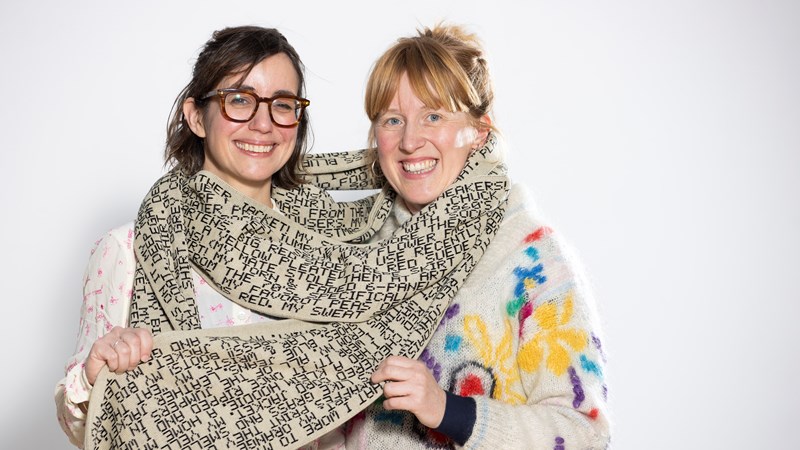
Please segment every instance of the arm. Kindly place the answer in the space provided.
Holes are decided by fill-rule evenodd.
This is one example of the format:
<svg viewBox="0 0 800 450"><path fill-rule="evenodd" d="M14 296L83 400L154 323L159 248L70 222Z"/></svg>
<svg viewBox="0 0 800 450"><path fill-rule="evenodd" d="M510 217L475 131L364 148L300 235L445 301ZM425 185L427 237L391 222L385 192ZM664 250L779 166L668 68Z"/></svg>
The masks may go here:
<svg viewBox="0 0 800 450"><path fill-rule="evenodd" d="M56 385L55 398L59 423L73 444L77 446L82 446L86 413L86 406L91 390L91 385L84 370L86 360L95 342L107 335L116 326L126 326L135 266L132 244L133 231L132 226L126 226L112 231L98 241L92 252L84 277L83 301L80 316L80 325L75 354L70 357L65 368L66 376Z"/></svg>
<svg viewBox="0 0 800 450"><path fill-rule="evenodd" d="M605 449L609 441L609 426L604 375L604 356L601 349L599 326L590 295L577 264L547 228L540 228L526 237L523 250L528 258L528 264L518 266L514 273L518 308L510 322L515 323L513 330L519 337L515 358L525 399L518 406L486 397L476 397L476 423L465 448Z"/></svg>
<svg viewBox="0 0 800 450"><path fill-rule="evenodd" d="M481 274L476 272L476 285L485 286L479 293L465 294L473 300L472 306L462 303L461 308L466 314L464 323L450 326L445 333L457 335L463 328L468 346L478 353L468 356L471 350L461 356L490 372L475 372L462 384L450 387L454 393L444 394L423 362L393 356L383 362L372 376L372 382L392 381L383 386L385 410L405 410L414 414L422 424L445 434L466 448L540 448L549 449L572 448L605 448L608 441L608 423L599 328L588 291L575 261L570 258L548 229L536 226L518 216L503 231L523 229L516 238L507 236L498 239L501 250L493 253ZM487 334L487 327L497 331L505 329L503 336ZM479 379L483 380L481 389L474 388ZM503 310L501 317L490 311Z"/></svg>

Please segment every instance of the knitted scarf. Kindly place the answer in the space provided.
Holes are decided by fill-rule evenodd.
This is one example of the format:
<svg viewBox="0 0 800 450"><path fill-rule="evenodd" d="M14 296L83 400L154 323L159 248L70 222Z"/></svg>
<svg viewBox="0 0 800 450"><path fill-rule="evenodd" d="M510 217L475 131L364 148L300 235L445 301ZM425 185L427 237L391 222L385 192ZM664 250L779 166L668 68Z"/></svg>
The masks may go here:
<svg viewBox="0 0 800 450"><path fill-rule="evenodd" d="M390 354L418 358L449 303L494 236L503 217L508 188L504 166L493 161L494 137L485 146L472 155L457 180L437 199L404 224L391 238L372 244L359 244L379 229L391 209L394 194L387 188L373 197L337 205L322 189L340 187L367 188L362 152L313 155L304 166L316 184L274 194L287 218L246 198L207 171L188 177L176 170L165 175L151 188L138 213L135 245L137 263L131 317L132 326L149 326L155 333L152 359L121 375L102 370L90 397L85 444L86 449L296 448L337 427L377 399L382 389L368 380L379 363ZM213 287L235 303L265 314L288 318L271 323L201 330L194 298L190 267L200 272Z"/></svg>

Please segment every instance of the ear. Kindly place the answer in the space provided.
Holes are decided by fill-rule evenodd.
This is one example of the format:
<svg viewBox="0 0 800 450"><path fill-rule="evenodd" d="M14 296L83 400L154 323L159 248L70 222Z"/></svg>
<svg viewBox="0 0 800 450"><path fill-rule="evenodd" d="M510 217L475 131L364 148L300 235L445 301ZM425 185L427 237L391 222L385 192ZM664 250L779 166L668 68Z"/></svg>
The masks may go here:
<svg viewBox="0 0 800 450"><path fill-rule="evenodd" d="M476 130L478 131L473 146L474 149L478 149L484 145L488 137L491 127L492 121L488 114L482 116L480 120L481 126Z"/></svg>
<svg viewBox="0 0 800 450"><path fill-rule="evenodd" d="M201 110L197 105L193 97L189 97L183 103L183 114L190 128L194 134L201 138L206 138L206 133L203 121L203 115Z"/></svg>

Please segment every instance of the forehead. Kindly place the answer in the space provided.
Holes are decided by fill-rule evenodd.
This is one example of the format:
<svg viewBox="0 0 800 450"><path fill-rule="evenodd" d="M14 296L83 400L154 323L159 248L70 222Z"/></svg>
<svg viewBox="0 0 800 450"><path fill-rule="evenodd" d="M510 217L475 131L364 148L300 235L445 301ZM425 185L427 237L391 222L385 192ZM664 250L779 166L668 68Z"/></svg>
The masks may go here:
<svg viewBox="0 0 800 450"><path fill-rule="evenodd" d="M445 102L441 101L440 94L433 87L424 74L418 74L409 76L409 72L402 72L389 89L392 95L386 97L388 101L380 108L384 110L396 107L401 103L406 103L406 106L411 106L426 107L432 109L439 109L444 107Z"/></svg>
<svg viewBox="0 0 800 450"><path fill-rule="evenodd" d="M300 78L294 65L286 53L278 53L265 58L250 68L243 66L226 76L218 83L218 87L223 88L233 87L252 88L259 92L263 91L267 92L286 91L298 94Z"/></svg>

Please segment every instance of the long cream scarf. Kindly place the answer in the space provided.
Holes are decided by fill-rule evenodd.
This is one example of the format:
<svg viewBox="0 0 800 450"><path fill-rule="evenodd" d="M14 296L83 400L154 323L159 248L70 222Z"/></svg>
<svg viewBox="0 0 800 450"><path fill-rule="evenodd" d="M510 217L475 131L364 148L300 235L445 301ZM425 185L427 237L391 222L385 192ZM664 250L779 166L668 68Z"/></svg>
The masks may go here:
<svg viewBox="0 0 800 450"><path fill-rule="evenodd" d="M494 237L503 216L509 186L504 167L493 160L494 138L472 156L457 180L433 203L424 208L388 239L371 245L347 243L364 241L380 227L390 211L394 195L388 188L368 199L337 205L321 190L312 186L276 193L285 217L246 198L206 171L188 178L173 170L155 184L139 209L135 247L137 262L131 324L153 328L155 335L151 360L120 376L103 370L91 393L85 444L86 449L296 448L335 428L380 397L380 388L368 379L382 359L395 354L416 358L424 348L448 304ZM267 324L200 330L189 267L201 272L211 285L229 299L255 311L289 319ZM305 167L323 188L360 185L366 179L361 154L341 153L311 157Z"/></svg>

